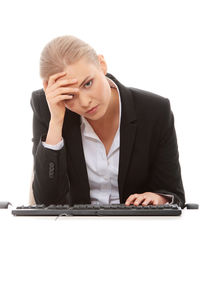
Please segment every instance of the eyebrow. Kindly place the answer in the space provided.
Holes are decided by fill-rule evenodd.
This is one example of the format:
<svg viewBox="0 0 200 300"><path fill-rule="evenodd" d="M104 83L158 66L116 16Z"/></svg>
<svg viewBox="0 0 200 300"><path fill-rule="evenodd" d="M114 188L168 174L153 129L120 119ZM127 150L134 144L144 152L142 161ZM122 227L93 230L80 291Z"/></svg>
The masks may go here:
<svg viewBox="0 0 200 300"><path fill-rule="evenodd" d="M91 75L87 76L84 80L80 85L79 88L85 83L90 76Z"/></svg>

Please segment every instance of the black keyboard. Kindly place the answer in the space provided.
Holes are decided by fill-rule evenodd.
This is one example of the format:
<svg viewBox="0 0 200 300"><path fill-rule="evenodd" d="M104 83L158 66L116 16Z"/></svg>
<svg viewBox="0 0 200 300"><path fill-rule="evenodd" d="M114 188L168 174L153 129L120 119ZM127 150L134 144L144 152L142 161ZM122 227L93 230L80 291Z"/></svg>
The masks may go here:
<svg viewBox="0 0 200 300"><path fill-rule="evenodd" d="M166 203L168 204L156 206L154 205L141 206L143 205L136 206L132 204L128 206L124 204L99 205L85 204L69 206L70 205L52 205L46 206L42 205L24 206L19 206L12 210L12 214L16 216L177 216L181 215L182 211L181 207L176 204L172 204Z"/></svg>

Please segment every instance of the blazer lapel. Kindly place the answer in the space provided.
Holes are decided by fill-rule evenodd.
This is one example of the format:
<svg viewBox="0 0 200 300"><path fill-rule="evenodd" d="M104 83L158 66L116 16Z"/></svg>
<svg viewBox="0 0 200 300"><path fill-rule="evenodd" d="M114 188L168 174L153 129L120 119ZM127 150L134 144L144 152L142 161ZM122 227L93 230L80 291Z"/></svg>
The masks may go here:
<svg viewBox="0 0 200 300"><path fill-rule="evenodd" d="M73 174L76 174L77 178L73 178L74 182L78 182L78 186L75 188L74 186L73 192L77 195L75 200L77 205L78 203L83 204L87 204L91 203L90 196L90 190L85 159L84 155L81 135L80 124L80 116L77 114L67 109L66 111L65 118L63 126L63 136L65 140L67 147L67 161L69 168L73 169Z"/></svg>
<svg viewBox="0 0 200 300"><path fill-rule="evenodd" d="M126 122L125 119L125 115L130 117L130 111L127 110L127 111L123 113L123 108L125 111L125 107L128 108L129 104L124 104L124 106L122 109L122 114L120 133L120 148L119 165L118 182L120 199L120 203L124 203L126 199L124 199L123 194L124 188L124 184L126 180L129 165L131 157L133 153L133 148L135 140L136 134L137 124L134 122L132 114L132 122L131 119L126 119Z"/></svg>

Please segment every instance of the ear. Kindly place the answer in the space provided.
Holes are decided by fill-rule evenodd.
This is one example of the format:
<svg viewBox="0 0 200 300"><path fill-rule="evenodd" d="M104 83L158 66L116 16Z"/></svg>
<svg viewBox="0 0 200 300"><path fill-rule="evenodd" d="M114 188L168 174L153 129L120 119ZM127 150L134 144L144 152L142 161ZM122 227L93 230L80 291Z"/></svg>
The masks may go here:
<svg viewBox="0 0 200 300"><path fill-rule="evenodd" d="M98 57L99 62L100 66L101 69L105 76L107 73L107 65L103 55L99 54Z"/></svg>
<svg viewBox="0 0 200 300"><path fill-rule="evenodd" d="M44 90L45 92L48 85L48 81L47 80L43 80L43 84Z"/></svg>

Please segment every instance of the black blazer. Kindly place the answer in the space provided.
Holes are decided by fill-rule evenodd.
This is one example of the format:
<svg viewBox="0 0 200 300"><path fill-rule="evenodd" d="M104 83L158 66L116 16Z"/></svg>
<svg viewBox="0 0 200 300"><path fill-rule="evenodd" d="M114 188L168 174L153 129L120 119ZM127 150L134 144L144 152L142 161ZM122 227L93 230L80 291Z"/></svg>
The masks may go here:
<svg viewBox="0 0 200 300"><path fill-rule="evenodd" d="M185 195L181 176L181 172L176 134L174 124L174 117L168 99L150 92L125 86L121 83L111 74L107 73L106 76L113 80L119 88L121 99L120 155L119 162L118 184L120 199L120 203L124 203L131 194L149 192L168 194L174 195L174 202L183 208L185 203ZM31 99L31 104L33 111L33 146L32 151L34 159L34 177L32 185L34 197L37 204L87 204L91 203L90 196L90 190L82 142L80 127L81 119L79 115L67 109L65 115L62 132L65 146L58 151L45 148L41 142L46 140L50 118L50 113L44 91L44 89L33 91Z"/></svg>

